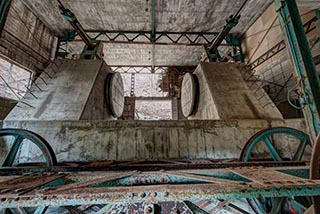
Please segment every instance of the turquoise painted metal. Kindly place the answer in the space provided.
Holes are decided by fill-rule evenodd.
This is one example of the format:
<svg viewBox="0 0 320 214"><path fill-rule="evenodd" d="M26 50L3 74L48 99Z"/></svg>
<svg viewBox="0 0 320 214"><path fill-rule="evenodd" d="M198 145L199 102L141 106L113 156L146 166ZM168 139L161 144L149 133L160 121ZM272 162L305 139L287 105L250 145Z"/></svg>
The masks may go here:
<svg viewBox="0 0 320 214"><path fill-rule="evenodd" d="M64 19L68 21L73 28L85 43L87 46L92 48L95 46L92 39L86 34L81 24L78 20L74 13L65 7L64 6L60 0L57 0L58 4L59 4L59 8Z"/></svg>
<svg viewBox="0 0 320 214"><path fill-rule="evenodd" d="M300 100L301 104L304 108L304 113L313 143L318 135L320 130L320 83L308 42L303 26L297 4L295 0L274 0L275 4L281 26L286 37L286 43L288 47L287 49L294 66L296 81L299 86L301 95L300 96Z"/></svg>
<svg viewBox="0 0 320 214"><path fill-rule="evenodd" d="M296 139L300 140L300 143L293 157L292 156L292 160L296 161L301 160L302 157L307 146L312 146L312 144L309 136L305 133L301 131L292 128L284 127L275 127L273 128L265 129L258 132L250 138L244 147L241 153L240 158L241 161L248 162L252 154L253 149L257 146L258 143L263 142L267 147L270 153L270 154L274 161L282 161L282 158L281 158L272 141L272 136L275 135L280 134L284 135L283 134L295 137Z"/></svg>
<svg viewBox="0 0 320 214"><path fill-rule="evenodd" d="M233 188L226 186L223 188L217 184L196 184L188 185L182 183L178 185L159 184L134 186L123 187L119 186L115 187L109 187L92 188L84 186L80 183L72 189L68 189L68 184L60 186L60 190L56 192L54 187L37 191L37 195L24 194L16 195L12 193L2 193L0 196L2 200L0 208L27 207L64 206L87 205L101 204L120 203L152 202L157 203L165 201L184 201L188 200L192 201L205 200L230 199L250 198L271 197L279 197L306 196L311 196L318 195L320 191L320 184L304 184L302 187L299 183L289 185L273 187L249 187L256 184L250 182L248 183L241 183ZM37 178L33 177L33 182L38 182ZM228 180L225 181L227 186ZM18 196L19 200L15 200ZM66 174L61 176L68 176Z"/></svg>
<svg viewBox="0 0 320 214"><path fill-rule="evenodd" d="M278 151L276 150L275 145L272 141L272 139L275 139L277 134L286 135L294 137L301 142L292 158L293 161L300 161L304 154L306 147L308 146L313 147L309 136L303 132L292 128L282 127L275 127L273 128L265 129L258 132L250 138L244 147L241 153L240 158L241 161L248 162L252 154L253 149L259 144L257 143L263 142L266 146L269 151L270 155L274 161L281 161L284 159L280 155ZM288 210L292 210L296 212L294 213L299 213L303 214L311 204L309 199L305 197L296 198L300 200L302 204L294 200L287 198L283 198L275 197L271 198L265 197L261 197L259 198L251 198L247 200L253 210L258 214L279 214L283 213L283 207L286 206ZM288 171L281 171L283 172L300 177L309 178L308 171L301 172L298 176L296 170Z"/></svg>
<svg viewBox="0 0 320 214"><path fill-rule="evenodd" d="M53 150L48 142L43 138L39 135L30 131L21 129L1 129L0 132L0 137L3 137L12 136L15 138L13 143L3 162L0 166L2 167L6 167L13 166L15 160L18 153L18 151L25 139L29 140L30 141L36 145L42 152L46 161L46 166L53 166L57 164L57 161Z"/></svg>
<svg viewBox="0 0 320 214"><path fill-rule="evenodd" d="M315 14L318 20L320 20L320 10L318 9L316 9L315 12Z"/></svg>
<svg viewBox="0 0 320 214"><path fill-rule="evenodd" d="M226 19L226 24L210 46L205 46L205 50L207 55L208 60L211 62L217 61L221 61L222 58L219 53L218 48L221 44L226 38L229 34L231 30L235 27L236 27L239 22L240 18L240 15L232 15ZM227 41L232 42L236 41L234 42L238 43L240 41L238 40L234 40L230 39L234 37L230 36L229 36Z"/></svg>
<svg viewBox="0 0 320 214"><path fill-rule="evenodd" d="M0 3L0 35L1 35L3 27L4 27L8 12L9 9L11 4L12 0L2 0Z"/></svg>

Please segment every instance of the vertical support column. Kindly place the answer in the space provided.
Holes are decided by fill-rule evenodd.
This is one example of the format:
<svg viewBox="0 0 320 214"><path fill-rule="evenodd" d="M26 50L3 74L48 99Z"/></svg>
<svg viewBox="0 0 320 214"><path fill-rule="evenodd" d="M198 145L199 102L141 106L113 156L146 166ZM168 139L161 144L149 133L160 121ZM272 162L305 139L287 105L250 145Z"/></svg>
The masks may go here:
<svg viewBox="0 0 320 214"><path fill-rule="evenodd" d="M275 4L281 26L284 33L288 52L294 67L295 77L299 90L301 106L303 106L303 110L311 136L314 141L320 130L320 120L319 116L320 112L320 84L318 75L314 64L313 59L305 32L303 26L296 1L294 0L274 0Z"/></svg>
<svg viewBox="0 0 320 214"><path fill-rule="evenodd" d="M154 45L156 38L156 34L155 17L155 0L150 1L152 2L151 11L152 15L151 26L152 29L151 34L151 40L153 44L152 43L151 52L151 67L152 65L151 72L154 73L155 71L155 43Z"/></svg>
<svg viewBox="0 0 320 214"><path fill-rule="evenodd" d="M130 92L130 96L133 97L135 96L135 73L132 73L131 76L131 85Z"/></svg>
<svg viewBox="0 0 320 214"><path fill-rule="evenodd" d="M0 3L0 37L2 32L2 31L4 27L6 20L9 10L11 4L11 0L1 0Z"/></svg>

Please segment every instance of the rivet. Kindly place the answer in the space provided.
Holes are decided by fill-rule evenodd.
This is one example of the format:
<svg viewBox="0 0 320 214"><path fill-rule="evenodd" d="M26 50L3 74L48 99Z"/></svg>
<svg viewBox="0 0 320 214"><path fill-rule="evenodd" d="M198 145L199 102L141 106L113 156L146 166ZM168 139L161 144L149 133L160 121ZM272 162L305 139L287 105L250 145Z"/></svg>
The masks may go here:
<svg viewBox="0 0 320 214"><path fill-rule="evenodd" d="M140 194L141 199L142 198L146 196L146 193L144 192Z"/></svg>
<svg viewBox="0 0 320 214"><path fill-rule="evenodd" d="M129 196L130 198L134 198L135 194L133 193L132 192Z"/></svg>

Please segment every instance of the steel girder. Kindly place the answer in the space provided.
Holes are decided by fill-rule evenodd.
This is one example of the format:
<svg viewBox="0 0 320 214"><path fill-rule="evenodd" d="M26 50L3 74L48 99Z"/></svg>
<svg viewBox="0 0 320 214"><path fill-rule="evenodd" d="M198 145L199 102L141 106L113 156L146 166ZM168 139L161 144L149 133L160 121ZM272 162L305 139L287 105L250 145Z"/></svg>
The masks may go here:
<svg viewBox="0 0 320 214"><path fill-rule="evenodd" d="M320 194L320 181L303 178L306 172L308 173L308 167L281 167L277 168L259 167L245 167L243 168L215 169L207 170L166 170L145 172L131 171L94 173L90 172L78 174L72 173L58 173L50 172L38 174L33 174L11 177L0 177L0 199L1 201L0 208L28 207L51 206L66 206L85 205L119 203L127 203L148 202L159 203L165 201L189 201L211 199L209 200L221 199L219 200L246 198L273 197L314 196Z"/></svg>
<svg viewBox="0 0 320 214"><path fill-rule="evenodd" d="M312 140L315 141L315 139L318 135L320 130L320 81L314 63L300 15L296 1L292 0L275 0L276 11L277 11L280 23L286 37L285 39L288 47L288 52L293 63L295 72L295 78L299 89L301 106L304 106L304 113L310 132Z"/></svg>
<svg viewBox="0 0 320 214"><path fill-rule="evenodd" d="M282 50L286 49L286 44L284 40L282 40L282 41L278 43L271 48L256 59L252 62L250 62L249 66L251 69L255 69L256 68L270 59L282 51ZM315 17L311 19L303 25L306 33L307 34L311 32L317 28L314 25L314 23L320 18Z"/></svg>

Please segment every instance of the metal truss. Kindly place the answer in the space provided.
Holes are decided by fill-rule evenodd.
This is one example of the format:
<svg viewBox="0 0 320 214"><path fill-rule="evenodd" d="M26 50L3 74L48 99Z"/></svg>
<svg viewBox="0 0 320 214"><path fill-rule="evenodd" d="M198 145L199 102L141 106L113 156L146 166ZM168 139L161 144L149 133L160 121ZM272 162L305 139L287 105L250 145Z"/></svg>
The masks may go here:
<svg viewBox="0 0 320 214"><path fill-rule="evenodd" d="M168 67L163 66L158 67L146 66L111 66L111 69L115 72L133 74L131 73L140 74L162 74L167 72L168 68Z"/></svg>
<svg viewBox="0 0 320 214"><path fill-rule="evenodd" d="M88 206L99 205L99 210L108 208L112 205L123 204L142 204L163 209L166 204L174 201L187 204L191 209L195 209L193 204L187 201L214 200L223 200L246 198L273 197L314 196L320 193L320 181L305 179L308 174L308 167L252 167L185 170L168 170L142 171L132 170L126 171L94 172L92 171L108 163L98 162L87 165L93 167L90 172L85 170L80 173L61 171L62 166L53 167L39 174L35 173L38 167L21 167L25 170L33 173L21 175L16 174L14 177L0 176L0 198L1 202L0 208L35 207L45 208L49 206ZM167 160L167 164L184 166L189 165L183 162L173 161L169 164ZM76 167L70 163L67 170L78 170L82 165ZM131 165L145 165L143 161L131 163ZM126 163L117 163L125 167L130 165ZM301 210L307 210L303 206Z"/></svg>
<svg viewBox="0 0 320 214"><path fill-rule="evenodd" d="M171 45L208 45L212 43L218 35L218 32L155 32L153 36L152 31L91 31L87 30L88 35L95 40L100 40L106 43L110 42L115 43L131 43L144 44ZM222 44L228 46L233 46L226 44Z"/></svg>
<svg viewBox="0 0 320 214"><path fill-rule="evenodd" d="M250 69L254 69L256 68L267 61L268 60L276 55L286 48L286 44L284 40L282 40L282 41L278 43L263 54L259 57L249 64ZM304 25L305 32L308 34L309 33L315 29L314 23L318 20L317 17L314 17L306 23Z"/></svg>

